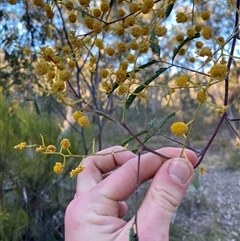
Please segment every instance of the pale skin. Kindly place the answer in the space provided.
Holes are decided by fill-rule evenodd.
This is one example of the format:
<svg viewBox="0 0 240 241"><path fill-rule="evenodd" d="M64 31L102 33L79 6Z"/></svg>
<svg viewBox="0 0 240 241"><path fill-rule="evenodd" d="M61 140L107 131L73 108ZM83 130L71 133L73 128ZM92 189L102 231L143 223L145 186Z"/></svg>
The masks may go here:
<svg viewBox="0 0 240 241"><path fill-rule="evenodd" d="M65 215L65 241L129 241L129 231L135 218L126 223L122 218L127 212L128 208L124 200L135 191L136 187L137 165L137 156L129 151L122 151L124 147L116 146L101 151L100 153L114 153L110 155L94 156L84 159L84 165L86 169L78 175L76 193L74 198L68 206ZM143 201L138 211L138 227L139 241L169 241L169 231L171 219L181 202L193 176L193 167L197 162L197 157L191 150L185 150L185 154L188 160L180 157L182 149L167 147L156 151L170 158L166 159L151 153L141 155L140 184L152 178L151 184Z"/></svg>

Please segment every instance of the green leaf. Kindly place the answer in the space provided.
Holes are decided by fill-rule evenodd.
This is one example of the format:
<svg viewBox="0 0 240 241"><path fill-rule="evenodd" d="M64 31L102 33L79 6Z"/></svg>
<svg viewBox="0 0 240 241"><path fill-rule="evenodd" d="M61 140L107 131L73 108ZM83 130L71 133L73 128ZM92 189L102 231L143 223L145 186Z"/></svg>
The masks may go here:
<svg viewBox="0 0 240 241"><path fill-rule="evenodd" d="M156 37L155 31L156 30L152 29L150 37L150 47L153 53L154 54L160 58L160 46L158 44L158 39Z"/></svg>
<svg viewBox="0 0 240 241"><path fill-rule="evenodd" d="M181 48L187 43L193 39L195 38L199 38L200 37L200 33L196 33L194 37L190 38L187 37L184 41L183 39L183 41L179 46L174 49L173 53L172 62L176 56Z"/></svg>
<svg viewBox="0 0 240 241"><path fill-rule="evenodd" d="M156 124L157 123L157 119L155 118L153 119L148 123L147 122L147 126L150 128L153 128Z"/></svg>
<svg viewBox="0 0 240 241"><path fill-rule="evenodd" d="M129 231L129 241L135 241L135 235L133 226L132 226Z"/></svg>
<svg viewBox="0 0 240 241"><path fill-rule="evenodd" d="M131 136L129 137L120 143L120 145L124 147L125 146L131 141L136 138L132 137L134 136ZM144 134L148 133L148 130L145 130L141 131L133 135L136 137L140 136Z"/></svg>
<svg viewBox="0 0 240 241"><path fill-rule="evenodd" d="M166 19L170 14L172 11L174 4L175 3L172 3L168 5L165 13L165 14Z"/></svg>
<svg viewBox="0 0 240 241"><path fill-rule="evenodd" d="M36 98L34 98L34 104L36 111L38 115L42 115L41 114L38 104L36 100Z"/></svg>
<svg viewBox="0 0 240 241"><path fill-rule="evenodd" d="M147 86L155 79L169 68L171 67L166 67L168 68L161 68L150 78L141 85L137 87L134 91L129 97L126 102L126 106L125 104L126 109L128 109L134 100L137 96L137 94L144 90L146 87Z"/></svg>
<svg viewBox="0 0 240 241"><path fill-rule="evenodd" d="M148 63L141 65L136 69L135 69L134 73L136 73L147 67L152 65L158 62L159 61L154 60L150 60ZM112 95L110 94L113 93L116 88L118 88L119 84L119 82L114 82L112 88L111 92L109 94L108 92L108 96ZM130 73L129 74L128 72L127 77L130 77Z"/></svg>
<svg viewBox="0 0 240 241"><path fill-rule="evenodd" d="M160 122L159 125L159 131L169 119L175 116L175 112L173 112L168 115L163 117Z"/></svg>

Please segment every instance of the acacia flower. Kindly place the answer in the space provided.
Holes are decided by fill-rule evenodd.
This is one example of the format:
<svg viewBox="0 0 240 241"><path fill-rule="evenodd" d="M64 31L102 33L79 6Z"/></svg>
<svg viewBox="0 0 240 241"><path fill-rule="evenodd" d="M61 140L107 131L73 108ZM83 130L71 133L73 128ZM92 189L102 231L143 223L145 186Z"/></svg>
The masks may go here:
<svg viewBox="0 0 240 241"><path fill-rule="evenodd" d="M228 73L227 66L225 65L219 64L215 64L210 70L210 74L212 78L218 79L220 80L224 79L227 75Z"/></svg>
<svg viewBox="0 0 240 241"><path fill-rule="evenodd" d="M176 18L176 22L179 23L183 23L187 22L187 15L184 13L183 12L179 12L178 14L177 12Z"/></svg>
<svg viewBox="0 0 240 241"><path fill-rule="evenodd" d="M53 171L57 174L61 174L63 171L64 166L63 165L61 162L56 162L53 168Z"/></svg>
<svg viewBox="0 0 240 241"><path fill-rule="evenodd" d="M81 111L75 111L72 116L73 116L73 119L77 121L79 118L83 116L83 112Z"/></svg>
<svg viewBox="0 0 240 241"><path fill-rule="evenodd" d="M46 148L46 152L56 152L56 147L53 145L48 145Z"/></svg>
<svg viewBox="0 0 240 241"><path fill-rule="evenodd" d="M84 167L80 165L81 166L79 166L71 171L70 173L70 177L73 177L82 172L82 171L86 168Z"/></svg>
<svg viewBox="0 0 240 241"><path fill-rule="evenodd" d="M240 148L240 141L237 141L236 146L236 147Z"/></svg>
<svg viewBox="0 0 240 241"><path fill-rule="evenodd" d="M79 125L83 128L88 126L89 124L89 120L87 116L83 116L81 117L77 120L77 121Z"/></svg>
<svg viewBox="0 0 240 241"><path fill-rule="evenodd" d="M189 76L186 74L184 74L180 76L176 79L176 85L181 88L184 88L188 87L189 83L188 85Z"/></svg>
<svg viewBox="0 0 240 241"><path fill-rule="evenodd" d="M205 91L203 90L202 90L198 92L197 95L197 100L201 103L202 103L207 100L207 95Z"/></svg>
<svg viewBox="0 0 240 241"><path fill-rule="evenodd" d="M71 145L69 140L67 139L63 139L60 144L61 144L62 148L65 149L69 149L69 148Z"/></svg>
<svg viewBox="0 0 240 241"><path fill-rule="evenodd" d="M210 39L212 35L212 28L209 26L205 26L207 27L204 27L201 33L203 37L203 38L208 39Z"/></svg>
<svg viewBox="0 0 240 241"><path fill-rule="evenodd" d="M14 149L18 150L22 150L22 149L26 148L26 142L22 142L19 144L14 146Z"/></svg>
<svg viewBox="0 0 240 241"><path fill-rule="evenodd" d="M188 129L187 125L183 122L177 122L175 123L170 127L171 131L174 135L181 135L185 134L188 130Z"/></svg>
<svg viewBox="0 0 240 241"><path fill-rule="evenodd" d="M40 146L36 148L35 151L41 153L45 152L45 148L42 146Z"/></svg>
<svg viewBox="0 0 240 241"><path fill-rule="evenodd" d="M199 166L199 171L201 175L204 175L205 174L207 169L206 168L206 167Z"/></svg>

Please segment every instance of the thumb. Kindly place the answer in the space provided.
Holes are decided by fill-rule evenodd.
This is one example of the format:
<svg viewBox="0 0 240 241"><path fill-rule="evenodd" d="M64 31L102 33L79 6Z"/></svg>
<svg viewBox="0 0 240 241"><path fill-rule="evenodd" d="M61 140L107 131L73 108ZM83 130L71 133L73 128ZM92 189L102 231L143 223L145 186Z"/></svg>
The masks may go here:
<svg viewBox="0 0 240 241"><path fill-rule="evenodd" d="M154 177L143 202L138 212L138 228L139 236L140 240L149 240L153 241L156 240L169 241L169 229L171 220L174 213L177 210L191 181L194 173L192 164L188 161L182 158L174 158L165 162L158 171Z"/></svg>

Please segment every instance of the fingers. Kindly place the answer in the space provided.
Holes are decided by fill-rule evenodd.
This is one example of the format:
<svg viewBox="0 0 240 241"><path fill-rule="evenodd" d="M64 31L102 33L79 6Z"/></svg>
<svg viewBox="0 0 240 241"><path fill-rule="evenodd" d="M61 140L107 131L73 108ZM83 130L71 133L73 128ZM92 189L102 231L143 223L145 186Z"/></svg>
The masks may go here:
<svg viewBox="0 0 240 241"><path fill-rule="evenodd" d="M193 175L193 167L191 163L182 158L174 158L165 162L156 174L153 180L141 206L138 212L138 223L139 237L143 240L169 240L168 236L170 223L174 213L177 209L180 204L189 185L192 179Z"/></svg>
<svg viewBox="0 0 240 241"><path fill-rule="evenodd" d="M123 166L109 176L100 183L98 184L97 189L100 194L111 200L120 201L125 199L134 192L136 188L137 170L138 166L137 157L134 157L123 165ZM157 155L150 153L146 153L148 154L141 155L140 164L140 174L139 176L140 180L140 184L152 178L156 173L161 166L166 160ZM162 154L171 158L174 157L180 157L182 150L181 148L163 148L157 151ZM190 162L194 165L197 163L197 158L195 154L190 150L186 150L186 155Z"/></svg>
<svg viewBox="0 0 240 241"><path fill-rule="evenodd" d="M108 174L110 172L121 166L125 163L130 159L135 157L136 155L120 146L116 146L104 150L97 153L97 155L92 156L85 159L82 165L86 167L84 171L79 175L78 176L76 192L76 197L82 193L83 193L89 190L95 186L105 178Z"/></svg>

